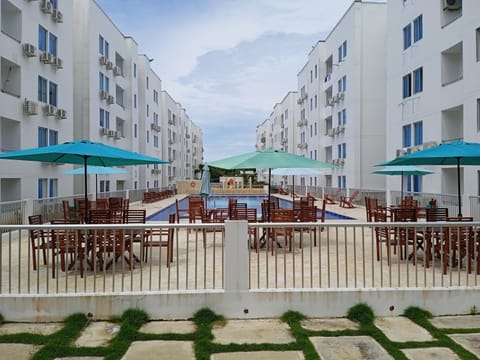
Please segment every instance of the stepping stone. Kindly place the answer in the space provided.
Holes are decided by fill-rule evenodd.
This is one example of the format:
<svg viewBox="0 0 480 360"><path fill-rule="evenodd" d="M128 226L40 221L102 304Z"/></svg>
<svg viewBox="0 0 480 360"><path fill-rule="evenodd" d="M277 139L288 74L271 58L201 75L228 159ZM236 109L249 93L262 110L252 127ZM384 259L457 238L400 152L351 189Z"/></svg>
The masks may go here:
<svg viewBox="0 0 480 360"><path fill-rule="evenodd" d="M196 329L195 324L190 321L152 321L143 325L139 330L139 331L143 333L160 334L169 333L184 334L193 333Z"/></svg>
<svg viewBox="0 0 480 360"><path fill-rule="evenodd" d="M399 317L384 317L376 318L374 324L392 341L398 342L417 341L430 341L434 340L430 333L422 327L416 324L407 318L398 316Z"/></svg>
<svg viewBox="0 0 480 360"><path fill-rule="evenodd" d="M410 360L455 360L460 359L451 349L447 348L438 348L426 348L410 349L406 349L402 350L405 354Z"/></svg>
<svg viewBox="0 0 480 360"><path fill-rule="evenodd" d="M0 335L12 334L19 333L28 333L44 335L49 335L59 330L63 327L63 323L7 323L0 326Z"/></svg>
<svg viewBox="0 0 480 360"><path fill-rule="evenodd" d="M281 344L295 341L294 337L291 335L289 327L287 324L279 320L269 319L264 319L260 320L228 320L225 325L215 324L211 332L214 336L214 342L222 344L236 343L241 344L250 343L248 344L259 343L272 343Z"/></svg>
<svg viewBox="0 0 480 360"><path fill-rule="evenodd" d="M378 360L382 360L393 359L375 340L367 336L341 336L337 337L313 337L309 338L316 350L322 360L336 360L340 359L345 360L373 359Z"/></svg>
<svg viewBox="0 0 480 360"><path fill-rule="evenodd" d="M53 360L102 360L105 358L101 357L64 357L60 358L56 358Z"/></svg>
<svg viewBox="0 0 480 360"><path fill-rule="evenodd" d="M250 360L269 360L273 359L278 360L305 360L303 352L299 351L286 351L282 352L276 351L258 351L254 352L246 352L224 353L220 353L211 355L211 360L243 360L248 358Z"/></svg>
<svg viewBox="0 0 480 360"><path fill-rule="evenodd" d="M478 357L480 358L480 333L476 333L472 334L457 334L449 335L452 339L461 345L466 349L474 354Z"/></svg>
<svg viewBox="0 0 480 360"><path fill-rule="evenodd" d="M41 346L32 345L28 344L17 344L11 343L13 344L0 344L0 350L1 358L5 359L26 360L31 359L34 353L39 350Z"/></svg>
<svg viewBox="0 0 480 360"><path fill-rule="evenodd" d="M120 329L120 325L108 322L99 321L90 323L82 332L79 338L75 342L75 346L82 347L96 347L105 345L117 334Z"/></svg>
<svg viewBox="0 0 480 360"><path fill-rule="evenodd" d="M459 316L447 316L435 317L431 319L431 323L438 328L480 328L480 315L463 315Z"/></svg>
<svg viewBox="0 0 480 360"><path fill-rule="evenodd" d="M139 359L146 360L156 360L162 358L170 360L194 360L195 358L193 342L187 341L171 341L156 340L152 341L140 341L132 343L122 359L123 360L135 360Z"/></svg>
<svg viewBox="0 0 480 360"><path fill-rule="evenodd" d="M358 324L348 319L344 318L322 318L318 319L309 319L301 321L301 326L305 329L309 330L318 331L324 330L331 331L345 330L350 329L355 330L359 328Z"/></svg>

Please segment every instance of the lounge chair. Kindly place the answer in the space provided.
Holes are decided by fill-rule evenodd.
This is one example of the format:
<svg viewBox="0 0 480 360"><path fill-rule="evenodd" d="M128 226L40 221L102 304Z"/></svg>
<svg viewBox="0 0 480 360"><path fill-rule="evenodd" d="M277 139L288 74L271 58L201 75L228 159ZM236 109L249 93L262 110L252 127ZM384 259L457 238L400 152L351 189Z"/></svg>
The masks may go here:
<svg viewBox="0 0 480 360"><path fill-rule="evenodd" d="M340 207L349 208L353 208L355 207L353 203L353 202L360 192L361 191L357 190L353 192L351 196L341 196L340 199Z"/></svg>
<svg viewBox="0 0 480 360"><path fill-rule="evenodd" d="M324 200L328 201L327 202L327 204L336 204L336 198L340 192L342 190L339 188L336 190L331 194L324 193Z"/></svg>

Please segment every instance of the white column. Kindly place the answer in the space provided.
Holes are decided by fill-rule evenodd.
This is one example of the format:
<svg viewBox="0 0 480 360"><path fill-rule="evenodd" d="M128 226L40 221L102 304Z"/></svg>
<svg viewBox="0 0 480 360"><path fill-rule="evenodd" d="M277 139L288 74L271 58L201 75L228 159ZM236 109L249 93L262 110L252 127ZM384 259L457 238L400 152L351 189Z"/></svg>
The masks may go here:
<svg viewBox="0 0 480 360"><path fill-rule="evenodd" d="M225 291L248 291L249 269L248 229L248 223L244 220L239 220L233 221L227 220L225 223L225 250L224 269Z"/></svg>

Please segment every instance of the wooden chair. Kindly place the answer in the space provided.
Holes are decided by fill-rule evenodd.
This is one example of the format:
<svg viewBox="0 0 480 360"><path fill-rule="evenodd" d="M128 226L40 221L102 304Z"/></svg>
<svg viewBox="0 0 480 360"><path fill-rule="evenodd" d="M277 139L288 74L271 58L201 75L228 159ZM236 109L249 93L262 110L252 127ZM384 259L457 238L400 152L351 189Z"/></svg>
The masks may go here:
<svg viewBox="0 0 480 360"><path fill-rule="evenodd" d="M317 222L317 206L304 206L300 208L299 216L296 220L303 223L313 223ZM314 242L314 246L317 246L317 226L308 226L306 227L295 228L295 231L299 231L301 235L300 238L300 247L302 247L303 238L303 234L306 232L311 234L313 233Z"/></svg>
<svg viewBox="0 0 480 360"><path fill-rule="evenodd" d="M84 261L86 258L86 247L84 243L84 238L80 230L67 228L56 228L51 230L52 266L52 278L55 278L56 274L56 258L60 256L61 270L64 271L70 271L77 262L79 263L80 276L83 277L84 271ZM59 220L52 220L51 224L80 224L80 219L63 220L57 219ZM66 266L67 262L67 256L69 257L68 266Z"/></svg>
<svg viewBox="0 0 480 360"><path fill-rule="evenodd" d="M366 217L367 222L372 222L374 219L374 212L377 211L378 207L378 199L375 198L365 197L365 201Z"/></svg>
<svg viewBox="0 0 480 360"><path fill-rule="evenodd" d="M43 258L43 262L45 266L47 263L47 250L51 248L51 243L50 238L48 232L43 229L30 229L29 232L29 239L31 244L32 250L32 259L33 271L37 270L37 258L41 251ZM28 217L30 225L39 225L44 224L43 220L42 215L32 215Z"/></svg>
<svg viewBox="0 0 480 360"><path fill-rule="evenodd" d="M146 209L125 209L123 212L123 223L128 224L146 224ZM144 243L146 236L147 238L146 230L136 229L128 230L128 236L131 236L132 242L141 244ZM141 260L133 253L133 257L138 263ZM143 253L144 246L142 245L142 251Z"/></svg>
<svg viewBox="0 0 480 360"><path fill-rule="evenodd" d="M277 227L275 228L269 228L269 238L272 244L271 250L272 256L274 252L275 245L276 243L278 247L282 247L278 240L280 238L284 238L284 246L288 246L291 251L293 236L293 227ZM273 223L278 222L286 223L290 223L295 222L294 213L292 209L272 209L271 212L271 217L270 221Z"/></svg>
<svg viewBox="0 0 480 360"><path fill-rule="evenodd" d="M200 214L202 224L203 223L213 223L221 225L217 227L213 227L197 229L197 231L202 231L203 235L203 243L204 249L206 246L206 237L207 233L215 233L219 232L223 234L224 232L223 220L213 216L213 213L205 211L205 210L203 206L198 209L197 213Z"/></svg>
<svg viewBox="0 0 480 360"><path fill-rule="evenodd" d="M204 213L206 208L204 199L201 197L189 197L189 206L188 210L189 214L189 221L190 223L194 223L198 220L201 222L203 222Z"/></svg>
<svg viewBox="0 0 480 360"><path fill-rule="evenodd" d="M478 253L479 248L478 241L475 245L475 236L473 226L467 224L464 226L455 226L445 227L444 229L442 238L434 244L434 253L440 257L444 275L447 274L447 267L450 266L452 268L456 267L461 268L463 259L466 259L468 273L471 273L472 269L472 261L474 258L475 252L477 252L477 274L479 273L478 264L479 266ZM462 222L466 222L463 219Z"/></svg>
<svg viewBox="0 0 480 360"><path fill-rule="evenodd" d="M395 236L395 244L405 251L400 254L400 259L406 258L408 246L412 246L413 251L409 257L409 259L413 259L413 263L415 264L416 258L415 254L418 249L424 249L424 236L418 233L415 227L402 227L394 228ZM417 208L403 208L402 207L393 209L392 217L392 221L397 222L417 222L418 216Z"/></svg>
<svg viewBox="0 0 480 360"><path fill-rule="evenodd" d="M249 227L248 231L249 235L249 243L252 244L252 237L253 239L253 248L255 248L257 252L258 250L258 228ZM247 219L246 217L247 222L252 223L256 223L258 222L257 213L257 209L255 208L247 208Z"/></svg>
<svg viewBox="0 0 480 360"><path fill-rule="evenodd" d="M173 228L152 228L147 230L144 243L143 241L143 256L145 263L148 259L148 249L155 247L167 247L167 262L166 266L169 267L171 262L173 262L173 252L175 229ZM169 224L175 224L175 214L171 213L169 216Z"/></svg>
<svg viewBox="0 0 480 360"><path fill-rule="evenodd" d="M64 219L68 220L71 219L75 219L79 217L78 213L73 209L73 211L70 207L69 201L67 200L62 200L63 215Z"/></svg>
<svg viewBox="0 0 480 360"><path fill-rule="evenodd" d="M180 207L178 199L175 200L176 214L176 222L179 223L181 219L185 219L189 220L190 219L189 210L188 208L182 208Z"/></svg>
<svg viewBox="0 0 480 360"><path fill-rule="evenodd" d="M426 208L426 221L430 222L439 221L447 221L448 217L448 208Z"/></svg>
<svg viewBox="0 0 480 360"><path fill-rule="evenodd" d="M109 202L107 198L98 198L95 202L95 209L108 209L109 207Z"/></svg>
<svg viewBox="0 0 480 360"><path fill-rule="evenodd" d="M354 208L355 206L353 203L353 202L359 194L360 192L359 190L355 190L350 196L341 196L340 199L340 207L349 208Z"/></svg>
<svg viewBox="0 0 480 360"><path fill-rule="evenodd" d="M229 216L230 220L247 220L247 203L242 203L236 202L232 204L231 205L229 212Z"/></svg>
<svg viewBox="0 0 480 360"><path fill-rule="evenodd" d="M332 194L324 193L324 200L328 201L327 202L327 204L336 204L336 197L340 194L341 190L341 188L337 188Z"/></svg>

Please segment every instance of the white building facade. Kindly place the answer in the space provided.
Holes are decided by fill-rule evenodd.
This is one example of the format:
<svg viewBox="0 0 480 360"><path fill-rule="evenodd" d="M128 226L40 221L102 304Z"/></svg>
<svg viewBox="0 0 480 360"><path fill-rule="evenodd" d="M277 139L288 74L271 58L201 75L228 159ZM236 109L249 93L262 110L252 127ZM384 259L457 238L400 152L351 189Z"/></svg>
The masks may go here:
<svg viewBox="0 0 480 360"><path fill-rule="evenodd" d="M399 155L412 152L445 142L458 139L473 142L480 142L480 79L480 3L474 0L452 1L439 0L419 1L405 0L403 1L389 1L388 6L388 30L387 117L386 137L388 145L386 159L392 159ZM457 194L457 175L455 167L430 167L435 173L427 178L411 177L406 184L407 190L435 193ZM479 168L466 166L461 169L461 189L464 194L479 195ZM400 179L388 178L387 188L400 188Z"/></svg>
<svg viewBox="0 0 480 360"><path fill-rule="evenodd" d="M175 100L174 110L180 120L177 125L168 123L168 102L164 103L162 81L153 70L149 56L137 54L138 45L134 39L123 34L94 0L77 0L69 1L47 0L36 1L4 0L1 2L0 33L1 80L0 107L0 138L2 152L51 145L77 139L86 139L168 160L170 153L169 134L178 133L187 138L186 125L189 130L188 136L195 135L196 146L190 139L188 150L183 148L187 142L178 142L176 152L183 152L172 168L168 165L136 166L126 167L127 174L102 176L99 186L100 193L131 189L164 188L173 186L176 174L181 174L182 178L193 178L194 171L203 161L203 133L188 117L185 110ZM45 163L2 161L0 165L2 175L0 179L0 201L61 196L83 193L83 178L64 174L72 165L57 166ZM95 178L90 176L88 188L95 189Z"/></svg>

